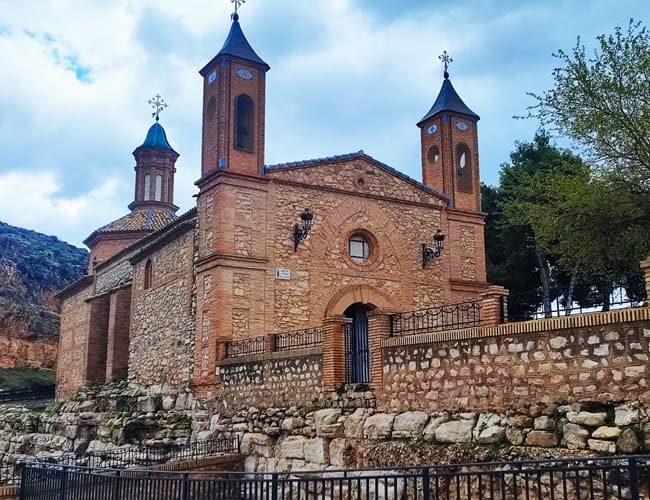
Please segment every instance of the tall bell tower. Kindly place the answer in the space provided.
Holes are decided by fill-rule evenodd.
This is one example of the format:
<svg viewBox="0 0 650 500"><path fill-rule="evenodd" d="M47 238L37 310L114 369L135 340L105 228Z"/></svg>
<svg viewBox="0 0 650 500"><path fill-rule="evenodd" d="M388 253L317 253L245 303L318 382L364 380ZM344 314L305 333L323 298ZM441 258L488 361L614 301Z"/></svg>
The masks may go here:
<svg viewBox="0 0 650 500"><path fill-rule="evenodd" d="M479 116L466 105L455 90L449 78L448 66L453 61L445 50L440 58L444 65L444 80L439 93L432 107L417 125L421 130L421 150L423 181L427 185L443 192L449 197L452 208L471 212L480 212L480 187L477 124Z"/></svg>
<svg viewBox="0 0 650 500"><path fill-rule="evenodd" d="M264 162L265 95L266 72L271 68L254 51L244 35L239 22L239 15L236 9L232 16L231 29L223 46L216 56L201 69L200 73L203 78L203 104L202 177L218 169L227 169L234 172L251 175L260 175L260 170Z"/></svg>

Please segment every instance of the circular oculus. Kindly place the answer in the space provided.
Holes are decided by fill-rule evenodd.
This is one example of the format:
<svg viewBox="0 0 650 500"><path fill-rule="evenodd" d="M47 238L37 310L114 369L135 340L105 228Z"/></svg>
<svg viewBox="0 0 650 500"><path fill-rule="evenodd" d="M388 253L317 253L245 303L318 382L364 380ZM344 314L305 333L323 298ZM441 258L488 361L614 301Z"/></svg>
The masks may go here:
<svg viewBox="0 0 650 500"><path fill-rule="evenodd" d="M434 134L437 130L438 126L434 124L429 127L428 126L427 133L430 135Z"/></svg>
<svg viewBox="0 0 650 500"><path fill-rule="evenodd" d="M245 80L251 80L253 77L252 73L249 71L245 69L240 69L237 71L237 75L241 78Z"/></svg>
<svg viewBox="0 0 650 500"><path fill-rule="evenodd" d="M468 126L465 122L461 121L457 121L459 122L456 122L456 128L459 130L463 131L467 131L469 127Z"/></svg>

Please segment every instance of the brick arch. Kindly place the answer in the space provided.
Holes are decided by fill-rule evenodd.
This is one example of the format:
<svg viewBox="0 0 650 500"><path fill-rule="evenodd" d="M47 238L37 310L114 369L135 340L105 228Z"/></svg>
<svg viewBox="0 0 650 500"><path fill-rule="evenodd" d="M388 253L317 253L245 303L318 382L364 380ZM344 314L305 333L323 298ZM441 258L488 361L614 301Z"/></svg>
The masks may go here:
<svg viewBox="0 0 650 500"><path fill-rule="evenodd" d="M376 238L381 232L382 237L378 243L383 246L387 245L394 254L399 265L408 261L409 256L403 245L397 244L393 240L392 236L401 234L390 218L376 204L363 199L357 199L350 203L342 204L328 214L326 218L319 223L318 231L323 241L336 242L342 237L341 230L353 229L348 221L360 213L366 215L371 223L365 228L373 233ZM323 261L330 245L319 245L312 249L315 261Z"/></svg>
<svg viewBox="0 0 650 500"><path fill-rule="evenodd" d="M325 309L325 318L337 315L342 315L349 306L356 303L360 303L372 305L378 308L390 308L394 303L394 299L384 292L372 286L363 284L359 285L348 285L337 292L330 300Z"/></svg>

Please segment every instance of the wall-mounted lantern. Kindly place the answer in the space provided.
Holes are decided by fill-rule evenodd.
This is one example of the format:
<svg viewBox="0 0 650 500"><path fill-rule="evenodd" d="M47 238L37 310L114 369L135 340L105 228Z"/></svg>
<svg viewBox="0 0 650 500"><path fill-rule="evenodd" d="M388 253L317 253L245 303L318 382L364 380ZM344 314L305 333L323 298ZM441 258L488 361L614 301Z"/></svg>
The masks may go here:
<svg viewBox="0 0 650 500"><path fill-rule="evenodd" d="M294 229L294 252L296 252L300 241L305 240L308 236L312 226L313 218L313 214L308 208L304 208L306 209L300 214L301 220L301 224L295 224Z"/></svg>
<svg viewBox="0 0 650 500"><path fill-rule="evenodd" d="M435 258L439 258L441 256L444 245L445 236L439 228L434 236L434 246L430 247L425 243L422 244L422 257L423 269Z"/></svg>

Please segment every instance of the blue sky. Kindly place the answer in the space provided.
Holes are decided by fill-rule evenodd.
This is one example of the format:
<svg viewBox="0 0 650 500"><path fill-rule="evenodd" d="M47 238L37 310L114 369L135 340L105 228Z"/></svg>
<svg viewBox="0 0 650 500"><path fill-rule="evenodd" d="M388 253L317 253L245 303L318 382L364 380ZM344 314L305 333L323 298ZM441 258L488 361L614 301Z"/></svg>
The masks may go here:
<svg viewBox="0 0 650 500"><path fill-rule="evenodd" d="M551 73L558 61L550 55L558 49L572 50L579 34L587 47L595 47L595 35L612 32L617 24L626 25L631 17L649 24L650 4L647 0L530 1L484 0L445 2L430 0L313 0L306 2L282 0L248 0L240 11L242 28L255 50L272 68L267 77L266 163L277 163L346 153L361 150L415 178L421 179L419 132L415 125L430 108L442 83L442 69L437 56L446 49L454 59L450 71L453 84L468 106L479 114L480 169L483 182L497 184L499 165L507 160L516 140L530 140L539 125L531 120L512 120L534 102L525 92L540 92L551 87ZM177 165L175 201L181 212L193 207L194 182L200 173L201 81L197 71L218 52L229 30L232 7L228 0L117 0L109 2L101 0L0 0L0 220L57 236L76 245L98 227L126 213L133 196L133 151L143 140L152 121L147 100L159 92L170 105L160 117L173 147L181 154Z"/></svg>

